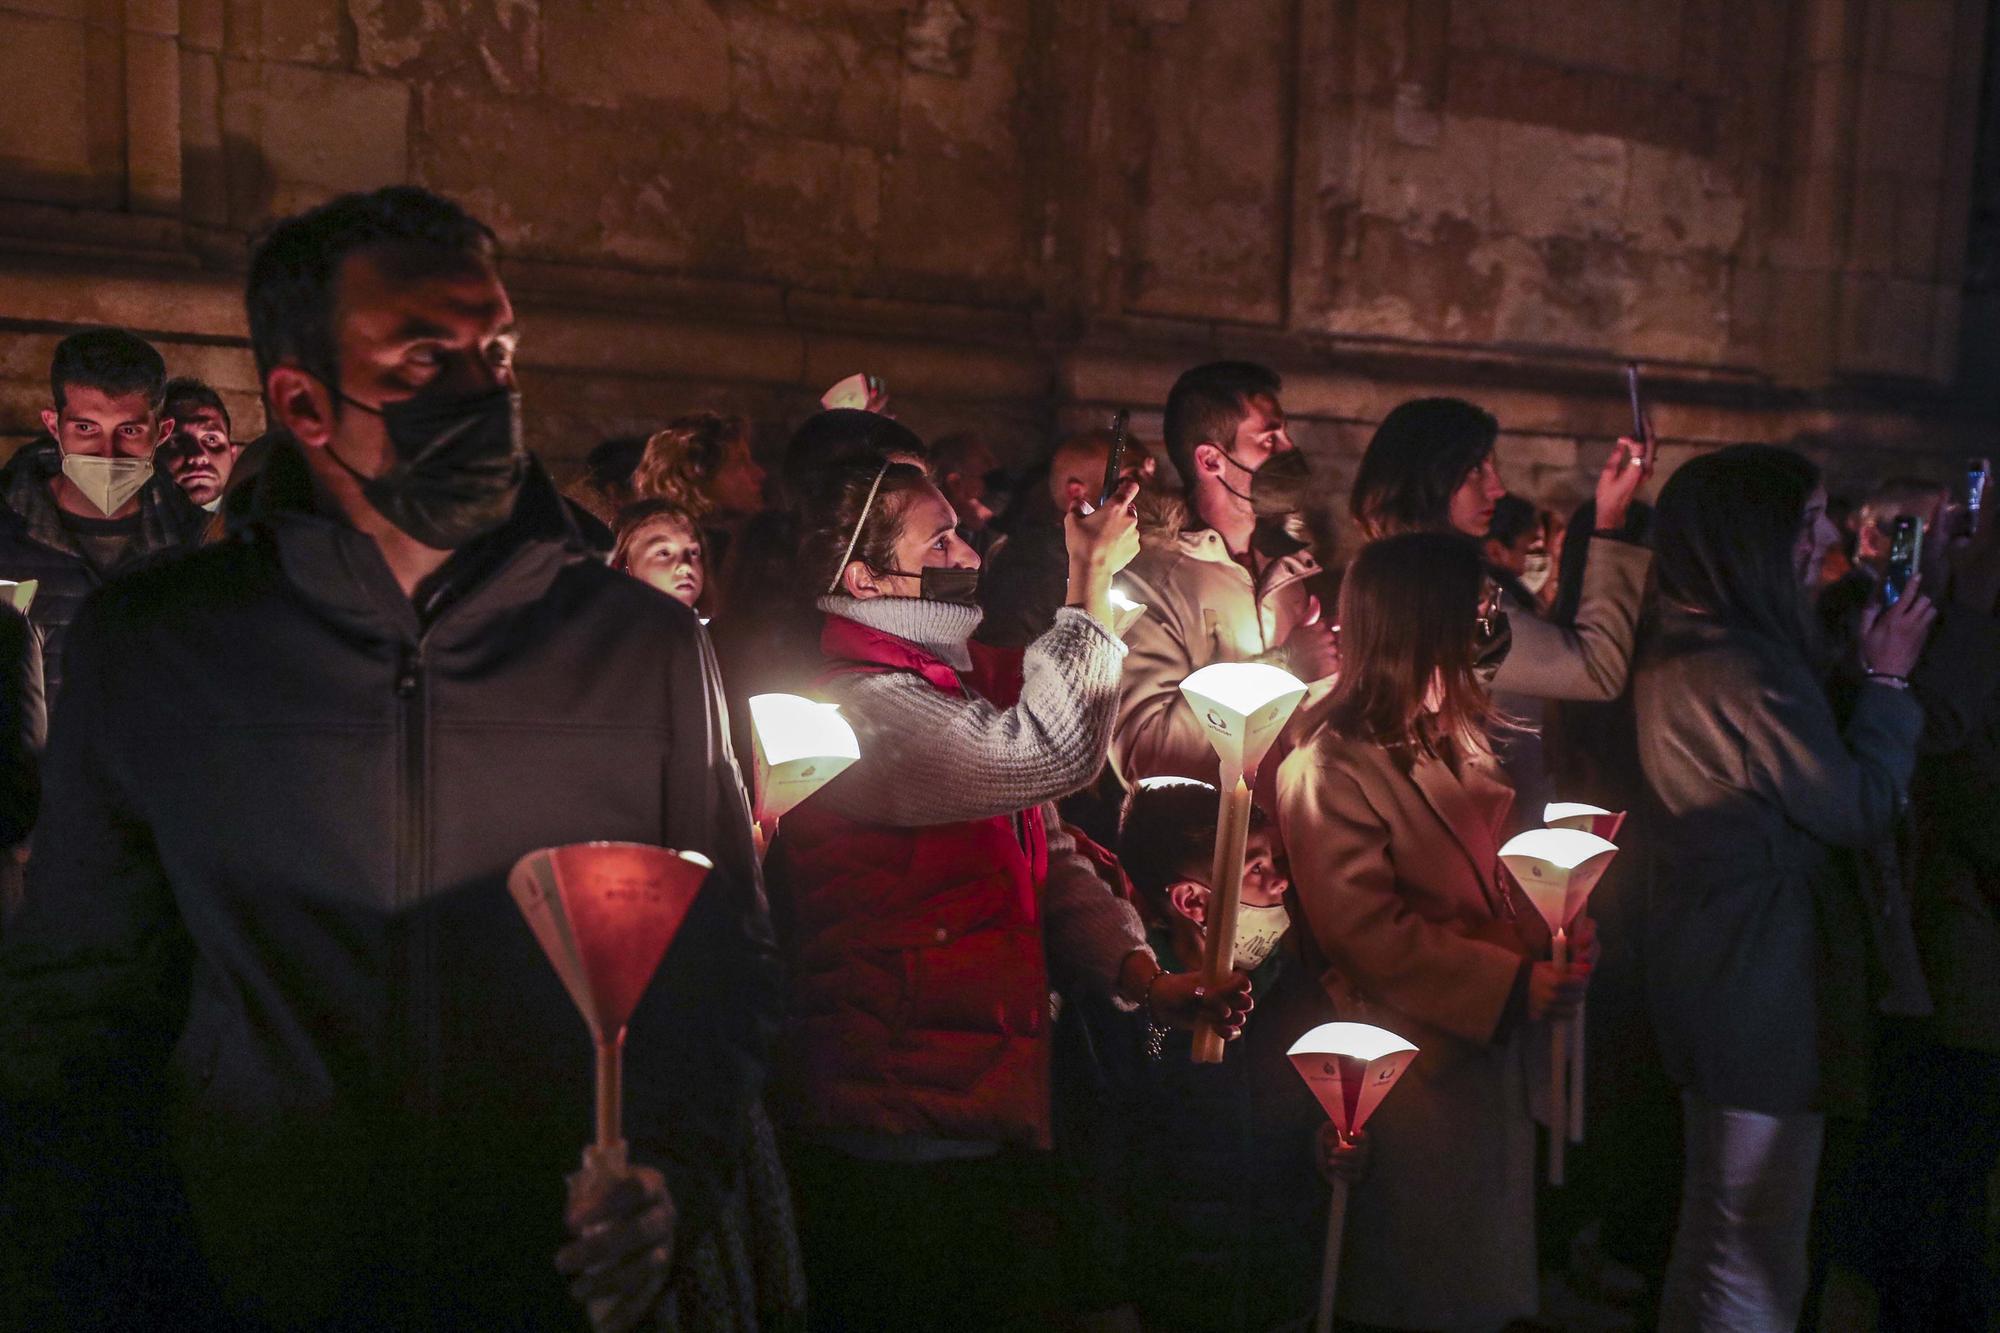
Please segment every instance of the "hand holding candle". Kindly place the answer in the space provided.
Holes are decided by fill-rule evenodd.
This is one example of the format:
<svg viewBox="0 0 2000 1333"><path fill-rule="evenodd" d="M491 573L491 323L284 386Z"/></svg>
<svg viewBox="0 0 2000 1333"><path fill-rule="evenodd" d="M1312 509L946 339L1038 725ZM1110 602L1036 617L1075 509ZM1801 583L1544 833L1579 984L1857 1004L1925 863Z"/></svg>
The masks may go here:
<svg viewBox="0 0 2000 1333"><path fill-rule="evenodd" d="M1296 1041L1287 1053L1329 1116L1332 1128L1342 1142L1352 1144L1360 1135L1365 1124L1419 1052L1411 1043L1384 1029L1365 1024L1338 1022L1316 1027ZM1332 1329L1348 1182L1362 1162L1350 1156L1347 1169L1326 1171L1331 1193L1316 1330L1327 1333ZM1329 1164L1339 1165L1340 1153L1329 1154Z"/></svg>
<svg viewBox="0 0 2000 1333"><path fill-rule="evenodd" d="M858 741L850 724L840 715L837 706L787 694L761 694L748 699L754 746L753 809L760 856L775 833L778 820L859 759Z"/></svg>
<svg viewBox="0 0 2000 1333"><path fill-rule="evenodd" d="M509 877L509 891L589 1029L596 1051L596 1134L570 1184L569 1222L579 1238L558 1255L558 1268L576 1277L574 1292L599 1330L630 1328L651 1308L665 1282L672 1231L672 1205L658 1172L630 1166L622 1130L622 1053L626 1027L712 866L705 857L638 844L605 842L572 845L535 851L517 861Z"/></svg>
<svg viewBox="0 0 2000 1333"><path fill-rule="evenodd" d="M1557 974L1567 974L1570 962L1569 930L1616 853L1617 847L1599 835L1576 828L1545 828L1522 833L1501 848L1500 860L1549 926L1552 938L1552 965ZM1569 1136L1569 1104L1564 1081L1571 1057L1571 1033L1560 1013L1572 1003L1555 992L1540 1007L1552 1017L1551 1034L1549 1181L1556 1186L1564 1183L1564 1148ZM1537 982L1559 991L1563 977L1531 976L1530 1010L1535 1013Z"/></svg>

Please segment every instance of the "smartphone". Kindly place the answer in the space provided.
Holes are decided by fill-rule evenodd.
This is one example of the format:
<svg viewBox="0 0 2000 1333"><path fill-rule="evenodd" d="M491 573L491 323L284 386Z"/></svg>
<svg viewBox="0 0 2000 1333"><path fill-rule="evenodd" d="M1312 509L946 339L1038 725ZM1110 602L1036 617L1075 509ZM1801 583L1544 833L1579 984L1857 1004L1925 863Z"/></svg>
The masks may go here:
<svg viewBox="0 0 2000 1333"><path fill-rule="evenodd" d="M1966 472L1966 493L1964 506L1970 520L1969 527L1976 531L1989 475L1989 462L1985 457L1967 459Z"/></svg>
<svg viewBox="0 0 2000 1333"><path fill-rule="evenodd" d="M1896 520L1892 533L1888 565L1883 582L1883 604L1890 607L1900 600L1913 574L1917 571L1923 544L1924 524L1922 518L1904 515Z"/></svg>
<svg viewBox="0 0 2000 1333"><path fill-rule="evenodd" d="M1100 508L1109 503L1121 484L1130 411L1121 409L1114 415L1111 425L1113 439L1107 462L1101 495L1096 507Z"/></svg>
<svg viewBox="0 0 2000 1333"><path fill-rule="evenodd" d="M1624 370L1632 423L1630 438L1638 442L1643 451L1650 452L1651 442L1642 403L1640 383L1640 370L1637 362L1628 362ZM1648 461L1644 455L1628 455L1627 461L1631 463L1642 463Z"/></svg>

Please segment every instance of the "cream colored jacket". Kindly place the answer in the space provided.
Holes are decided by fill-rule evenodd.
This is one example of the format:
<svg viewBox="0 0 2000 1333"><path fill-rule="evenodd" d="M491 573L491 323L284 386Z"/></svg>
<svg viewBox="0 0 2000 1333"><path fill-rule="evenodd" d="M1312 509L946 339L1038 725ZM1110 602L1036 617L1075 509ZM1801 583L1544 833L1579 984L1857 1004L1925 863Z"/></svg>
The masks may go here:
<svg viewBox="0 0 2000 1333"><path fill-rule="evenodd" d="M1128 645L1111 745L1114 772L1128 788L1147 777L1176 774L1216 782L1219 764L1205 733L1179 691L1180 683L1192 672L1211 663L1262 659L1284 664L1277 650L1310 614L1311 600L1305 581L1321 569L1307 549L1273 559L1257 580L1229 554L1222 536L1211 528L1149 538L1140 554L1118 578L1119 585L1147 610L1124 635Z"/></svg>

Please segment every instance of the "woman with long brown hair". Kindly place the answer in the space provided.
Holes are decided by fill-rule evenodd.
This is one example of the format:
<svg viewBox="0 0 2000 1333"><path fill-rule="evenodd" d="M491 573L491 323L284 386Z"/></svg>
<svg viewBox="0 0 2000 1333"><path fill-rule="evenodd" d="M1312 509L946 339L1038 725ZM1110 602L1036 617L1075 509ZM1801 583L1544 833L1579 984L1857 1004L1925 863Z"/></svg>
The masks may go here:
<svg viewBox="0 0 2000 1333"><path fill-rule="evenodd" d="M1494 1328L1537 1309L1532 1128L1524 1040L1531 1024L1572 1012L1586 985L1590 962L1548 963L1549 934L1531 904L1500 875L1498 851L1512 797L1488 740L1501 725L1486 684L1503 651L1507 631L1475 544L1458 535L1415 532L1364 546L1345 577L1340 598L1343 672L1277 775L1279 825L1291 862L1306 947L1342 1019L1380 1025L1412 1041L1422 1052L1369 1124L1373 1163L1351 1196L1338 1314L1363 1326L1413 1329Z"/></svg>

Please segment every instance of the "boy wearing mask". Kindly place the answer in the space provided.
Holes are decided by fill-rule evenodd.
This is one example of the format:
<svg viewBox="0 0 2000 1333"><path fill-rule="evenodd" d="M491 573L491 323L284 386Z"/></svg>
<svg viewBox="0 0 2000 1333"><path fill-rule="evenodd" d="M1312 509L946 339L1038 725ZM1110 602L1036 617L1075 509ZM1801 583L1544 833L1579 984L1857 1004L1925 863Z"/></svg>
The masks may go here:
<svg viewBox="0 0 2000 1333"><path fill-rule="evenodd" d="M1127 1120L1131 1285L1145 1325L1181 1329L1263 1329L1304 1320L1315 1298L1327 1198L1322 1174L1359 1170L1362 1150L1326 1134L1327 1118L1286 1055L1305 1031L1334 1017L1324 992L1288 945L1287 880L1268 821L1255 810L1246 846L1235 965L1250 975L1258 1007L1221 1064L1192 1064L1188 1034L1146 1029ZM1143 782L1127 801L1120 834L1120 858L1136 889L1151 946L1169 969L1199 969L1203 955L1219 794L1208 783L1164 777Z"/></svg>

